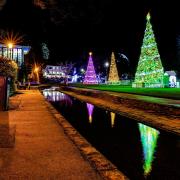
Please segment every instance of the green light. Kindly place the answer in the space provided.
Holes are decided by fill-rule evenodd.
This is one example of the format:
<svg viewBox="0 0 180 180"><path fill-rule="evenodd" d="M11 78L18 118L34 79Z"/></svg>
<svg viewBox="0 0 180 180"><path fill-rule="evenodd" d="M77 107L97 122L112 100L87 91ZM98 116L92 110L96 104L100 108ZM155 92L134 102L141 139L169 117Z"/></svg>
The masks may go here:
<svg viewBox="0 0 180 180"><path fill-rule="evenodd" d="M148 13L146 19L149 20L150 20L151 16L150 17L150 13Z"/></svg>
<svg viewBox="0 0 180 180"><path fill-rule="evenodd" d="M158 131L153 128L147 126L140 123L138 124L141 138L141 142L143 147L144 165L143 166L144 172L144 176L146 176L151 172L152 168L152 163L154 158L154 154L157 143L158 135L159 135L159 131Z"/></svg>
<svg viewBox="0 0 180 180"><path fill-rule="evenodd" d="M163 82L164 70L161 61L157 46L154 34L152 28L152 26L149 20L150 18L150 14L148 13L147 17L147 21L145 33L143 41L143 44L141 48L141 53L140 58L138 64L137 70L135 76L135 83L144 83L153 85L150 87L156 86L156 84L163 86Z"/></svg>

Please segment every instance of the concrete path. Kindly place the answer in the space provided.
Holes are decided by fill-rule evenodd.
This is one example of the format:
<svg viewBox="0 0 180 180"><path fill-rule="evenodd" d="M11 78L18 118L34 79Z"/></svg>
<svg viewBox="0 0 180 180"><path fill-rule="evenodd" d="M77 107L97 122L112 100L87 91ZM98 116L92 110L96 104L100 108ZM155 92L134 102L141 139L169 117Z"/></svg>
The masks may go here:
<svg viewBox="0 0 180 180"><path fill-rule="evenodd" d="M89 162L84 159L76 147L66 136L62 128L57 122L52 114L48 111L47 106L43 97L38 90L30 90L28 91L23 91L23 93L11 98L11 110L7 112L0 112L0 119L8 118L4 122L7 126L11 128L11 126L16 125L16 138L15 143L13 148L0 148L0 180L6 180L10 179L15 180L29 180L27 179L34 180L50 180L48 179L55 180L98 180L102 179L90 165Z"/></svg>

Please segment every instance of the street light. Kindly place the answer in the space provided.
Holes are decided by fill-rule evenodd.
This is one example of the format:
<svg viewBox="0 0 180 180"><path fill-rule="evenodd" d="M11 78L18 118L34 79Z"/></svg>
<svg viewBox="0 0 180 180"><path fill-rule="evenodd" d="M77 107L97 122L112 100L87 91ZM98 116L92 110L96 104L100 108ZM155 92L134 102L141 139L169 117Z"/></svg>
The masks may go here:
<svg viewBox="0 0 180 180"><path fill-rule="evenodd" d="M8 46L10 55L8 54L8 58L10 56L10 59L13 59L13 56L12 58L13 54L13 52L12 54L13 50L12 52L13 44L14 43L10 42L6 45Z"/></svg>
<svg viewBox="0 0 180 180"><path fill-rule="evenodd" d="M8 48L12 49L13 47L13 43L9 42L11 43L8 43Z"/></svg>
<svg viewBox="0 0 180 180"><path fill-rule="evenodd" d="M37 80L38 85L39 83L39 66L38 68L36 64L35 63L34 72L36 74Z"/></svg>
<svg viewBox="0 0 180 180"><path fill-rule="evenodd" d="M109 63L110 62L105 62L104 66L105 66L106 71L105 82L107 82L108 71Z"/></svg>
<svg viewBox="0 0 180 180"><path fill-rule="evenodd" d="M82 68L80 69L81 73L84 73L86 71Z"/></svg>
<svg viewBox="0 0 180 180"><path fill-rule="evenodd" d="M39 69L37 66L34 70L35 74L36 73L40 70Z"/></svg>

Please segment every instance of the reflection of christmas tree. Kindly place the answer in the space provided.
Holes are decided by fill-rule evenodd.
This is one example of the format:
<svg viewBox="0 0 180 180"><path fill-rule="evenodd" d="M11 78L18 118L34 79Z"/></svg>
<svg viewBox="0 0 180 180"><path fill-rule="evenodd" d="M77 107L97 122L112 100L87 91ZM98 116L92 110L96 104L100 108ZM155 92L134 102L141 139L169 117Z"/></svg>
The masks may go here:
<svg viewBox="0 0 180 180"><path fill-rule="evenodd" d="M84 80L83 84L98 84L98 82L95 71L92 58L92 53L89 53L89 59L87 69Z"/></svg>
<svg viewBox="0 0 180 180"><path fill-rule="evenodd" d="M114 127L115 119L115 113L112 112L110 113L111 117L111 127L113 128Z"/></svg>
<svg viewBox="0 0 180 180"><path fill-rule="evenodd" d="M89 123L92 123L92 117L94 106L94 105L87 103L86 103L89 117Z"/></svg>
<svg viewBox="0 0 180 180"><path fill-rule="evenodd" d="M118 82L119 80L119 78L116 64L115 59L114 51L113 53L112 51L111 60L110 68L108 82L110 83L113 82L111 83L115 82Z"/></svg>
<svg viewBox="0 0 180 180"><path fill-rule="evenodd" d="M152 28L152 26L150 22L150 14L148 14L147 17L147 21L145 33L143 41L143 44L141 48L141 53L137 69L135 76L135 83L142 83L140 82L146 83L157 84L155 83L163 84L163 75L164 73L161 61L160 56L158 52L157 46Z"/></svg>
<svg viewBox="0 0 180 180"><path fill-rule="evenodd" d="M147 126L140 123L138 124L141 138L142 146L143 146L144 162L143 168L144 170L144 175L146 176L150 173L152 169L152 165L153 157L157 142L158 134L159 136L159 131L158 131L153 128Z"/></svg>

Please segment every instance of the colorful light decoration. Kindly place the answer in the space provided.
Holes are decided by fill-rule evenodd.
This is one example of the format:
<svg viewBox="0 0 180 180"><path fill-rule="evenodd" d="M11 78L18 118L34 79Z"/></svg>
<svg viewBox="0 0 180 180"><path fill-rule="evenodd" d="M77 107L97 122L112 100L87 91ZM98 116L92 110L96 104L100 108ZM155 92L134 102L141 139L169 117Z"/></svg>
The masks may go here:
<svg viewBox="0 0 180 180"><path fill-rule="evenodd" d="M110 113L111 117L111 127L113 128L114 127L115 117L115 113L112 112Z"/></svg>
<svg viewBox="0 0 180 180"><path fill-rule="evenodd" d="M116 64L114 52L112 52L111 59L110 69L109 72L108 83L114 83L119 81L119 77Z"/></svg>
<svg viewBox="0 0 180 180"><path fill-rule="evenodd" d="M87 103L86 103L89 117L89 123L92 123L92 116L94 108L94 105Z"/></svg>
<svg viewBox="0 0 180 180"><path fill-rule="evenodd" d="M144 165L143 164L144 174L145 178L151 172L152 168L152 163L154 158L153 154L154 156L155 149L157 144L157 140L159 135L159 131L158 131L153 128L147 126L140 123L138 123L141 139L141 141L143 149Z"/></svg>
<svg viewBox="0 0 180 180"><path fill-rule="evenodd" d="M51 102L61 102L61 104L64 104L66 106L72 106L72 101L70 97L65 94L55 90L49 89L45 89L44 91L43 89L43 94L46 99Z"/></svg>
<svg viewBox="0 0 180 180"><path fill-rule="evenodd" d="M163 87L163 79L164 71L158 51L157 45L152 28L152 26L150 22L150 14L148 13L147 17L147 21L145 33L143 41L143 44L141 48L141 53L140 58L138 64L137 70L135 76L135 83L146 83L147 85L147 87Z"/></svg>
<svg viewBox="0 0 180 180"><path fill-rule="evenodd" d="M86 74L85 72L85 76L83 84L98 84L98 82L94 67L92 57L92 52L90 52L89 55L89 59Z"/></svg>

